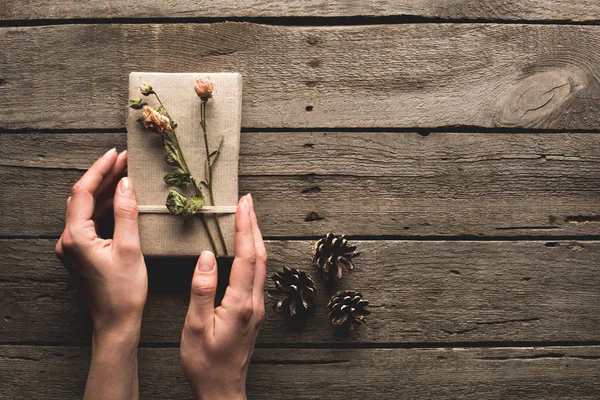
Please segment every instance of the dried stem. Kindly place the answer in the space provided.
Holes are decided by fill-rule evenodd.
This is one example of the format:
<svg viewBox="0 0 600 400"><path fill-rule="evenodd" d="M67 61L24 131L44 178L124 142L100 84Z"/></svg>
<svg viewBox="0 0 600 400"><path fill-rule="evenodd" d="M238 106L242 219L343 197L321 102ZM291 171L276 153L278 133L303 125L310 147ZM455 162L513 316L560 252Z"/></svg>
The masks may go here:
<svg viewBox="0 0 600 400"><path fill-rule="evenodd" d="M191 171L188 165L183 152L182 150L175 132L171 133L173 134L169 134L165 133L165 135L168 135L171 140L175 145L179 156L183 164L182 166L186 172L190 175L191 179L197 193L201 193L201 190L196 180L192 175Z"/></svg>
<svg viewBox="0 0 600 400"><path fill-rule="evenodd" d="M214 199L212 183L212 168L213 164L210 160L210 153L208 143L208 139L206 127L206 101L202 99L201 104L201 125L203 130L204 140L205 149L207 162L206 181L208 188L209 195L211 203L214 207L216 205ZM214 213L214 216L217 226L218 233L224 250L225 256L228 256L228 252L226 244L219 220L218 215Z"/></svg>
<svg viewBox="0 0 600 400"><path fill-rule="evenodd" d="M166 108L160 99L158 95L155 91L150 92L154 95L159 103L161 105L164 112L167 117L172 121L173 121L168 112Z"/></svg>
<svg viewBox="0 0 600 400"><path fill-rule="evenodd" d="M195 188L196 194L200 194L202 193L197 181L192 174L176 134L173 130L172 134L165 132L163 139L167 138L174 144L183 165L182 166L186 173L188 173ZM213 235L207 221L206 215L201 214L201 218L209 239L213 251L217 256L219 255ZM171 122L172 120L166 108L160 99L157 93L153 91L153 93L161 106L163 111ZM219 224L218 227L220 237L223 242L224 250L227 257L227 250L224 244L222 233ZM212 194L211 196L211 202L212 200Z"/></svg>
<svg viewBox="0 0 600 400"><path fill-rule="evenodd" d="M218 256L218 252L215 241L209 227L207 219L205 214L201 214L201 218L204 226L207 232L208 232L208 236L211 244L211 246L215 255Z"/></svg>

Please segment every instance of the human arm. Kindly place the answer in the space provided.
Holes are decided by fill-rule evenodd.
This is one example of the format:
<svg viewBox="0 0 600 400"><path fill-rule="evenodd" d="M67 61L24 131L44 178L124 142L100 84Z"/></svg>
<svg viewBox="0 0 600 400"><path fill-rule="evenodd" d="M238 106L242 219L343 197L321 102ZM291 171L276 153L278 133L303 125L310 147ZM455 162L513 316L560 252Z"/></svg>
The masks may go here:
<svg viewBox="0 0 600 400"><path fill-rule="evenodd" d="M67 211L65 228L55 247L55 253L71 273L88 305L94 326L92 341L92 357L84 399L138 399L137 350L141 327L141 320L147 294L147 273L139 242L137 205L131 180L123 177L127 162L127 152L119 154L113 148L94 163L91 167L73 187L71 196L67 201ZM99 234L102 217L112 209L114 214L114 231L111 238L104 239Z"/></svg>
<svg viewBox="0 0 600 400"><path fill-rule="evenodd" d="M228 286L221 304L216 309L214 305L217 283L217 271L216 260L211 252L206 251L201 254L192 279L190 303L182 334L180 352L183 369L196 399L209 400L225 399L234 400L246 398L246 378L253 349L264 315L264 285L266 273L266 252L254 211L252 197L248 195L241 198L236 211L236 249Z"/></svg>

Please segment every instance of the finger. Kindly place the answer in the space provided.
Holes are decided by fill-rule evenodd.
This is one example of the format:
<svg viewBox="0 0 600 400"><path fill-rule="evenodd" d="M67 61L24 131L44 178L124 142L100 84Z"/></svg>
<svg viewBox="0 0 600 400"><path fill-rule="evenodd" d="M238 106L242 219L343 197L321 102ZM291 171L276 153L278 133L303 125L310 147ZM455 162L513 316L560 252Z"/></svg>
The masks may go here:
<svg viewBox="0 0 600 400"><path fill-rule="evenodd" d="M212 333L214 330L214 306L218 277L215 255L209 251L203 251L199 258L192 278L191 289L190 304L186 320L186 325L193 330L197 332L207 332Z"/></svg>
<svg viewBox="0 0 600 400"><path fill-rule="evenodd" d="M253 296L255 305L260 308L260 307L264 308L264 287L266 276L266 267L267 255L262 236L258 224L256 215L254 209L252 196L249 193L248 197L252 227L256 256L256 264L253 288Z"/></svg>
<svg viewBox="0 0 600 400"><path fill-rule="evenodd" d="M106 154L97 160L83 176L73 187L72 197L67 212L67 224L81 225L84 222L91 219L94 208L94 196L105 177L107 176L115 163L117 158L116 149L112 148Z"/></svg>
<svg viewBox="0 0 600 400"><path fill-rule="evenodd" d="M97 198L100 199L111 196L114 194L116 187L121 178L124 176L127 165L128 158L127 155L127 150L125 150L119 154L116 161L108 175L103 181L97 191Z"/></svg>
<svg viewBox="0 0 600 400"><path fill-rule="evenodd" d="M236 246L235 253L235 258L232 265L229 282L229 286L240 296L252 295L252 291L255 271L256 257L256 252L250 214L250 206L247 196L243 196L238 204L236 212L235 221L236 230L235 239Z"/></svg>
<svg viewBox="0 0 600 400"><path fill-rule="evenodd" d="M114 208L114 229L113 242L116 249L134 252L141 252L138 225L138 209L131 178L123 177L119 183L115 192L113 208Z"/></svg>
<svg viewBox="0 0 600 400"><path fill-rule="evenodd" d="M65 266L67 270L72 271L75 259L72 251L64 247L62 241L62 234L55 246L55 253L60 262Z"/></svg>
<svg viewBox="0 0 600 400"><path fill-rule="evenodd" d="M63 236L64 234L64 230L63 232L59 238L55 246L55 253L58 258L62 263L64 259L64 249L62 243ZM65 222L66 220L66 214L72 197L68 197L66 201L65 216Z"/></svg>
<svg viewBox="0 0 600 400"><path fill-rule="evenodd" d="M63 262L64 256L64 250L62 246L62 234L61 237L60 237L55 245L55 254L60 261Z"/></svg>

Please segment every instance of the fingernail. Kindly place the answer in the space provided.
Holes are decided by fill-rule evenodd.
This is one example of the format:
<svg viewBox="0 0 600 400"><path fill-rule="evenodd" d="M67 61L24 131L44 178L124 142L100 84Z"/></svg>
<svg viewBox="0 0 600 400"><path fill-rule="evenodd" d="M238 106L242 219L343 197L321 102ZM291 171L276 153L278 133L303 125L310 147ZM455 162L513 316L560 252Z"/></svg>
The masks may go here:
<svg viewBox="0 0 600 400"><path fill-rule="evenodd" d="M127 155L127 150L125 150L121 152L118 156L120 158L121 158Z"/></svg>
<svg viewBox="0 0 600 400"><path fill-rule="evenodd" d="M250 215L248 200L247 196L243 196L245 197L242 197L241 204L240 204L242 211L248 215Z"/></svg>
<svg viewBox="0 0 600 400"><path fill-rule="evenodd" d="M201 272L209 272L213 270L214 266L214 261L215 261L213 253L209 251L203 251L200 256L197 267L197 270Z"/></svg>
<svg viewBox="0 0 600 400"><path fill-rule="evenodd" d="M254 206L253 208L253 199L251 194L249 193L248 192L247 197L248 201L250 210L253 210Z"/></svg>
<svg viewBox="0 0 600 400"><path fill-rule="evenodd" d="M116 152L116 148L113 147L113 148L107 151L104 156L107 156L115 152Z"/></svg>
<svg viewBox="0 0 600 400"><path fill-rule="evenodd" d="M134 194L132 183L128 177L124 177L121 181L120 186L119 186L121 194L127 196L133 196Z"/></svg>

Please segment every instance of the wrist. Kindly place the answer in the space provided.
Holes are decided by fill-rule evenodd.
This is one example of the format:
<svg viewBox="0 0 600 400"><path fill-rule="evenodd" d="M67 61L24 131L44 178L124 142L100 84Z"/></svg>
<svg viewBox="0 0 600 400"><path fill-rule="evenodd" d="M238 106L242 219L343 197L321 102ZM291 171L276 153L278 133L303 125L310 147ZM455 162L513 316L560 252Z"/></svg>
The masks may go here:
<svg viewBox="0 0 600 400"><path fill-rule="evenodd" d="M118 330L103 330L99 332L95 329L92 338L92 355L84 399L97 399L103 398L118 399L137 399L139 395L137 372L138 364L138 358L139 328L137 331L128 329Z"/></svg>
<svg viewBox="0 0 600 400"><path fill-rule="evenodd" d="M194 392L194 398L197 400L247 400L246 394L245 392L241 393L233 394L229 393L225 394L226 393L216 394L208 394L204 393L200 392Z"/></svg>
<svg viewBox="0 0 600 400"><path fill-rule="evenodd" d="M133 348L137 349L139 343L141 332L141 322L131 321L131 322L114 326L102 325L94 327L92 340L93 348L107 348L112 347L121 350L126 350L129 348Z"/></svg>
<svg viewBox="0 0 600 400"><path fill-rule="evenodd" d="M93 318L94 321L93 326L94 326L93 333L95 339L103 342L108 341L124 342L131 341L139 341L141 330L141 324L142 320L141 315L135 315L125 318Z"/></svg>
<svg viewBox="0 0 600 400"><path fill-rule="evenodd" d="M195 400L246 400L245 383L237 384L233 384L230 382L223 382L213 381L212 383L206 384L206 382L199 383L197 380L194 385L188 378Z"/></svg>

